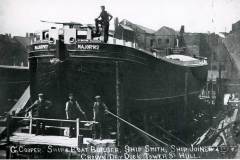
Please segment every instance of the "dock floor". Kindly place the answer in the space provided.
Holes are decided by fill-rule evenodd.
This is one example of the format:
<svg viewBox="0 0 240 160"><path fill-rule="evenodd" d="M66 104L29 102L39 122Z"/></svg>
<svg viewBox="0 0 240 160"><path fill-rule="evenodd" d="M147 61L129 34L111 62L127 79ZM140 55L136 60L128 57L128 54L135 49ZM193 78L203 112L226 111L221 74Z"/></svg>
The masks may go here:
<svg viewBox="0 0 240 160"><path fill-rule="evenodd" d="M29 145L33 144L46 145L60 146L69 147L78 147L78 142L77 138L71 138L64 136L55 136L43 135L39 135L23 133L15 133L10 137L10 141L15 143ZM103 140L97 139L87 138L83 138L83 144L115 144L115 140L111 139L101 139Z"/></svg>

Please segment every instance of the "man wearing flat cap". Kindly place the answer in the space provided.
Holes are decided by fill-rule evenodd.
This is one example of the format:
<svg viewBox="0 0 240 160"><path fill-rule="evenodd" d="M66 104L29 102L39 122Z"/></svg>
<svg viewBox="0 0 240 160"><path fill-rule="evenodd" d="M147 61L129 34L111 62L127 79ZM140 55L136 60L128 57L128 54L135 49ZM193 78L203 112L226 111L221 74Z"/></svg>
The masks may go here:
<svg viewBox="0 0 240 160"><path fill-rule="evenodd" d="M48 118L48 114L49 110L52 105L52 103L50 101L46 100L44 95L43 93L39 93L38 96L38 100L37 100L25 111L27 112L32 111L32 116L36 118ZM36 135L40 135L40 134L44 135L45 133L45 128L46 122L42 120L36 120Z"/></svg>
<svg viewBox="0 0 240 160"><path fill-rule="evenodd" d="M75 100L73 93L69 93L69 98L68 96L69 100L66 103L65 111L66 113L66 119L71 120L77 120L75 119L80 118L79 114L81 111L81 113L84 117L85 121L86 120L86 116L85 113L80 106L77 100ZM73 137L75 132L74 133L74 129L75 125L73 124L70 125L69 137Z"/></svg>
<svg viewBox="0 0 240 160"><path fill-rule="evenodd" d="M69 93L69 98L68 96L69 100L66 103L65 112L66 110L66 119L73 120L77 120L75 119L79 118L79 113L80 111L82 115L85 115L85 113L80 106L77 100L75 100L73 93Z"/></svg>
<svg viewBox="0 0 240 160"><path fill-rule="evenodd" d="M105 114L108 109L105 103L101 101L101 96L97 95L96 97L95 95L95 101L93 107L93 121L99 122L99 124L97 124L95 128L96 134L96 138L101 138L99 139L105 138Z"/></svg>
<svg viewBox="0 0 240 160"><path fill-rule="evenodd" d="M108 13L105 9L105 6L101 6L101 10L102 10L98 18L95 19L96 33L97 34L99 34L99 24L101 24L103 28L104 34L104 41L106 44L108 40L109 24L109 23L113 17L112 15Z"/></svg>

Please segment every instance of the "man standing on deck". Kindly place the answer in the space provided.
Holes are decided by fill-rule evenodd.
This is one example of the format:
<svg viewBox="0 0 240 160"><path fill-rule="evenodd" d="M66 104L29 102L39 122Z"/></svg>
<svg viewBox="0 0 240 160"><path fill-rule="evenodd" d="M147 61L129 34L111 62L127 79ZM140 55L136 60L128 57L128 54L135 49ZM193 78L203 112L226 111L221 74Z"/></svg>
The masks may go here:
<svg viewBox="0 0 240 160"><path fill-rule="evenodd" d="M28 112L31 110L32 110L32 116L36 118L48 118L47 116L49 108L53 105L52 104L50 101L46 100L43 93L39 93L38 96L38 100L35 101L34 104L33 104L25 111ZM42 120L36 120L36 135L41 135L39 134L44 135L45 133L45 128L46 122Z"/></svg>
<svg viewBox="0 0 240 160"><path fill-rule="evenodd" d="M76 99L75 101L74 95L71 93L69 93L69 99L66 103L65 111L66 113L66 119L69 120L77 120L75 119L79 118L79 112L81 112L84 117L85 120L86 118L85 112L82 109L77 101ZM73 137L74 131L74 126L75 126L72 122L70 126L69 137Z"/></svg>
<svg viewBox="0 0 240 160"><path fill-rule="evenodd" d="M97 124L95 128L96 136L96 137L101 139L104 138L105 138L105 114L108 109L105 103L101 101L101 97L98 95L96 96L95 97L96 101L94 102L93 109L93 121L99 122L99 124Z"/></svg>
<svg viewBox="0 0 240 160"><path fill-rule="evenodd" d="M101 6L101 10L102 10L98 18L95 19L96 33L98 36L99 32L99 25L100 23L102 27L104 32L104 41L106 44L108 40L109 24L109 23L113 17L112 15L108 13L105 9L105 6Z"/></svg>

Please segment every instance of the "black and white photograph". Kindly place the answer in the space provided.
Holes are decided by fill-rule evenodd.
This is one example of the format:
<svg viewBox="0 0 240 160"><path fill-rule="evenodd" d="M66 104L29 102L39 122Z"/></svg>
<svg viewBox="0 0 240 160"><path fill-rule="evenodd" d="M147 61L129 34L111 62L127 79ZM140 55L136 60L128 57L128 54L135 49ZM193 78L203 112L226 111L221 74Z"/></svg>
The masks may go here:
<svg viewBox="0 0 240 160"><path fill-rule="evenodd" d="M240 0L234 0L58 0L0 0L0 159L240 159L240 98Z"/></svg>

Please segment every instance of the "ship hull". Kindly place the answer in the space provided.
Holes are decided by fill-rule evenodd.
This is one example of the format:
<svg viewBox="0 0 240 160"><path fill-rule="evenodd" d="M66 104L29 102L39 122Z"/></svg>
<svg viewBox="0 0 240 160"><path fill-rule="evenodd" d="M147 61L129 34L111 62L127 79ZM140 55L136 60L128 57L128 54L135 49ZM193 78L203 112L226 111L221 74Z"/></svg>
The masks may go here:
<svg viewBox="0 0 240 160"><path fill-rule="evenodd" d="M58 94L60 93L55 91L59 88L61 93L66 99L68 92L73 92L82 100L89 99L85 101L94 101L93 97L98 94L102 95L107 102L110 98L110 105L115 106L116 75L116 63L119 63L120 78L122 82L124 98L136 103L145 103L149 105L154 105L163 104L181 99L187 94L190 96L196 96L200 93L201 89L205 83L207 70L207 66L195 66L191 67L187 66L182 66L165 61L161 59L157 59L149 55L145 55L139 51L130 49L130 51L116 52L122 55L121 56L117 55L115 50L115 56L113 52L75 51L69 50L68 54L69 56L65 61L54 64L49 61L55 56L36 58L30 58L30 69L32 77L31 81L32 87L32 93L36 94L36 92L45 92L48 96ZM131 51L139 53L131 53Z"/></svg>
<svg viewBox="0 0 240 160"><path fill-rule="evenodd" d="M65 118L65 105L69 93L73 93L87 115L87 119L91 120L93 116L92 109L95 95L101 95L103 100L111 111L125 118L132 117L131 121L138 125L137 114L147 113L149 115L155 115L163 118L163 114L171 115L171 117L165 116L166 118L174 120L173 124L184 117L194 110L191 103L196 100L202 88L205 84L207 73L207 65L190 65L175 63L166 59L160 58L156 58L149 54L139 50L122 46L96 43L92 44L87 43L65 46L64 52L57 53L48 51L42 52L32 52L30 54L31 96L35 100L37 93L42 92L46 94L47 98L53 102L52 114L51 117L61 118ZM91 45L90 49L85 47ZM110 122L115 122L116 119Z"/></svg>

